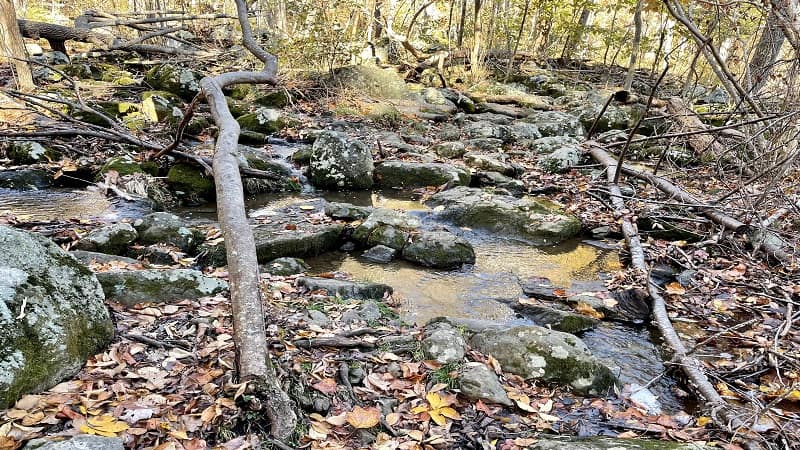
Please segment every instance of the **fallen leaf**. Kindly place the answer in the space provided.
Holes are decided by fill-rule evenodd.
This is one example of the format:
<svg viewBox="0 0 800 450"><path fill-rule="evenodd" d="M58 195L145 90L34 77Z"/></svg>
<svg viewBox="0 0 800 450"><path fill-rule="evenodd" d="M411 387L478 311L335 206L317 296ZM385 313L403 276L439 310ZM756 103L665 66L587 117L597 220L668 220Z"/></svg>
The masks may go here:
<svg viewBox="0 0 800 450"><path fill-rule="evenodd" d="M336 381L332 378L325 378L311 386L315 389L323 393L327 394L331 394L336 392L338 387Z"/></svg>
<svg viewBox="0 0 800 450"><path fill-rule="evenodd" d="M379 409L375 407L362 408L357 405L351 412L347 413L346 418L348 423L355 428L360 429L364 429L373 427L379 424L381 414Z"/></svg>

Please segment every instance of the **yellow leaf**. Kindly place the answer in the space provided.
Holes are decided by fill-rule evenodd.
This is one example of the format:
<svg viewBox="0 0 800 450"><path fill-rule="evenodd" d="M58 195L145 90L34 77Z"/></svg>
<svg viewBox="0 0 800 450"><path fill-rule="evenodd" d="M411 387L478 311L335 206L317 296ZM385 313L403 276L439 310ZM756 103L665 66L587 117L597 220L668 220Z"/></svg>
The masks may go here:
<svg viewBox="0 0 800 450"><path fill-rule="evenodd" d="M445 417L444 416L440 414L440 410L436 409L429 411L429 414L431 418L437 425L441 426L445 426L447 421Z"/></svg>
<svg viewBox="0 0 800 450"><path fill-rule="evenodd" d="M346 418L348 423L355 428L360 429L364 429L373 427L380 423L381 412L375 407L362 408L357 406L351 412L347 413Z"/></svg>
<svg viewBox="0 0 800 450"><path fill-rule="evenodd" d="M591 306L587 303L583 302L578 302L576 306L576 311L581 314L586 315L598 319L604 318L604 314L596 310Z"/></svg>
<svg viewBox="0 0 800 450"><path fill-rule="evenodd" d="M442 397L436 392L431 392L426 395L426 399L430 405L431 409L437 409L441 407L447 405L443 401Z"/></svg>
<svg viewBox="0 0 800 450"><path fill-rule="evenodd" d="M672 283L668 283L665 287L665 291L667 294L676 295L682 295L685 293L685 289L682 287L680 283L676 282L670 282Z"/></svg>
<svg viewBox="0 0 800 450"><path fill-rule="evenodd" d="M701 427L703 427L709 423L711 422L711 418L706 416L699 416L697 420L697 425Z"/></svg>
<svg viewBox="0 0 800 450"><path fill-rule="evenodd" d="M188 440L189 438L185 430L176 430L168 433L171 436L181 440Z"/></svg>
<svg viewBox="0 0 800 450"><path fill-rule="evenodd" d="M397 413L391 413L386 416L386 423L390 426L392 426L398 423L400 419L400 415Z"/></svg>
<svg viewBox="0 0 800 450"><path fill-rule="evenodd" d="M454 409L450 407L444 407L438 410L438 412L442 415L449 418L456 420L461 420L461 417L459 413Z"/></svg>
<svg viewBox="0 0 800 450"><path fill-rule="evenodd" d="M420 405L422 406L418 406L411 409L411 412L415 414L419 414L423 412L427 412L429 408L428 407L427 405Z"/></svg>

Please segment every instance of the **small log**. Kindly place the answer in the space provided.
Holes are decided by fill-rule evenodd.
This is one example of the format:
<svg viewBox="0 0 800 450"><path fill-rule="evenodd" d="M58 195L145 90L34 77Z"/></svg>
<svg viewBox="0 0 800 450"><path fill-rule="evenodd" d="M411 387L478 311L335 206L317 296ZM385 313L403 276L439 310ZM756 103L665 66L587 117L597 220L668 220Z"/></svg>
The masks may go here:
<svg viewBox="0 0 800 450"><path fill-rule="evenodd" d="M679 97L673 97L668 99L667 104L667 108L678 127L683 131L690 132L696 132L705 130L708 128L691 109L687 107ZM722 154L725 150L722 144L713 136L705 133L688 135L686 138L689 145L694 151L696 155L701 155L708 151L716 155Z"/></svg>
<svg viewBox="0 0 800 450"><path fill-rule="evenodd" d="M111 45L113 38L101 34L87 29L76 28L42 22L18 19L17 22L23 37L34 39L43 38L47 40L53 50L67 54L65 45L65 41L72 40L82 42L88 42L103 47L107 47Z"/></svg>

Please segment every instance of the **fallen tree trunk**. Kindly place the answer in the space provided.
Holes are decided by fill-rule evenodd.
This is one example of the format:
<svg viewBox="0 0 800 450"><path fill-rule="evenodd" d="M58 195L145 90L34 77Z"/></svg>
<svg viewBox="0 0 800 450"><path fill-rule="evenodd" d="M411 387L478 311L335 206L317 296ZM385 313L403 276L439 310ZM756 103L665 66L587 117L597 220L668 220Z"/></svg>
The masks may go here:
<svg viewBox="0 0 800 450"><path fill-rule="evenodd" d="M630 253L633 267L646 276L647 289L652 301L651 305L654 318L664 340L674 353L672 360L684 373L691 382L696 390L706 401L706 406L718 413L710 415L717 425L734 436L739 436L744 432L751 431L750 427L740 418L741 414L725 401L719 394L706 376L702 363L690 355L671 323L667 313L664 299L659 293L658 288L649 276L649 269L645 261L643 250L636 227L630 220L630 213L626 211L623 198L618 185L615 181L618 168L617 161L603 149L596 145L592 145L589 150L593 158L605 166L607 170L608 187L615 215L620 216L622 227ZM762 448L758 442L749 439L745 441L747 448L754 449Z"/></svg>
<svg viewBox="0 0 800 450"><path fill-rule="evenodd" d="M234 154L237 148L240 127L230 112L222 89L229 85L243 83L261 83L276 84L277 59L259 47L253 38L247 18L247 10L244 0L235 0L245 47L266 64L262 72L231 72L212 77L204 77L200 83L202 92L210 106L212 116L219 129L213 161L213 167L217 198L218 218L225 242L229 276L238 370L241 381L251 381L263 400L267 415L271 422L271 433L275 438L283 440L289 438L294 430L297 418L288 395L282 390L268 352L262 299L260 293L258 265L253 234L246 215L242 182L239 173L239 164Z"/></svg>
<svg viewBox="0 0 800 450"><path fill-rule="evenodd" d="M672 116L681 131L694 133L708 128L696 115L691 109L687 107L679 97L673 97L668 99L667 104L668 111ZM723 153L725 149L719 141L712 135L705 133L687 135L686 138L689 145L694 151L696 155L701 155L708 151L715 155L719 155Z"/></svg>
<svg viewBox="0 0 800 450"><path fill-rule="evenodd" d="M76 28L42 22L32 21L22 19L18 19L17 22L23 37L34 39L38 39L43 38L47 40L52 50L67 53L65 45L65 41L72 40L82 42L88 42L103 47L107 47L111 45L113 38L101 34L87 29Z"/></svg>
<svg viewBox="0 0 800 450"><path fill-rule="evenodd" d="M669 194L671 198L696 208L714 222L733 232L747 234L751 241L756 242L760 240L753 229L748 225L719 211L712 207L705 205L693 196L664 178L639 171L623 165L622 172L640 179L647 181L663 192ZM794 257L783 250L779 244L770 240L763 240L760 244L760 248L770 257L785 264L791 264L795 262ZM601 162L612 157L597 143L589 142L590 152L595 159Z"/></svg>

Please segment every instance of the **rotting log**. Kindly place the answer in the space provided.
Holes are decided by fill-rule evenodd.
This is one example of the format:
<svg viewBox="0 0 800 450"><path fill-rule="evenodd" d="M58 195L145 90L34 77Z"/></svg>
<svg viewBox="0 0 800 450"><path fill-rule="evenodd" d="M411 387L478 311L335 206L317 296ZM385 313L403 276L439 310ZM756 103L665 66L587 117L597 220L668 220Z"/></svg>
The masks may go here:
<svg viewBox="0 0 800 450"><path fill-rule="evenodd" d="M241 25L244 45L266 65L261 72L231 72L202 79L200 83L202 92L210 106L212 116L219 129L213 160L213 167L217 198L218 218L225 242L230 287L238 370L241 380L253 383L257 392L264 400L264 407L271 422L271 433L273 437L284 440L290 437L294 430L297 418L288 395L282 390L268 352L255 242L245 211L243 187L239 172L239 164L234 154L237 149L240 127L230 112L222 89L233 84L248 83L277 84L277 59L262 49L255 43L247 18L247 9L243 0L236 0L239 21Z"/></svg>
<svg viewBox="0 0 800 450"><path fill-rule="evenodd" d="M687 107L679 97L673 97L668 99L667 104L667 108L681 131L694 132L705 130L708 128L697 116L691 109ZM714 136L707 133L701 133L686 135L687 142L694 151L696 155L702 155L709 151L715 155L721 155L725 150L723 146Z"/></svg>
<svg viewBox="0 0 800 450"><path fill-rule="evenodd" d="M34 39L38 39L43 38L47 40L52 50L67 53L65 45L65 41L72 40L82 42L88 42L99 46L106 47L110 46L113 40L111 36L106 36L88 29L84 29L22 19L18 19L17 22L23 37Z"/></svg>
<svg viewBox="0 0 800 450"><path fill-rule="evenodd" d="M747 421L756 415L751 411L745 412L736 409L726 402L716 390L706 375L702 363L691 356L672 325L667 312L664 298L660 295L658 286L651 279L638 232L630 217L630 212L626 210L619 186L616 182L618 166L617 161L602 148L595 144L590 146L590 152L593 158L606 167L608 183L614 214L621 218L622 228L631 256L631 261L634 268L646 276L647 289L650 296L653 317L666 343L673 352L672 362L682 370L691 383L693 388L705 399L707 407L716 412L710 416L720 428L737 437L750 434L752 430ZM748 437L743 442L748 449L762 449L761 443ZM745 414L752 416L743 420Z"/></svg>

